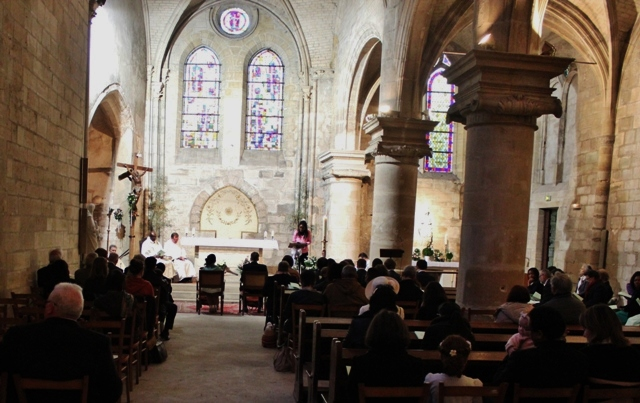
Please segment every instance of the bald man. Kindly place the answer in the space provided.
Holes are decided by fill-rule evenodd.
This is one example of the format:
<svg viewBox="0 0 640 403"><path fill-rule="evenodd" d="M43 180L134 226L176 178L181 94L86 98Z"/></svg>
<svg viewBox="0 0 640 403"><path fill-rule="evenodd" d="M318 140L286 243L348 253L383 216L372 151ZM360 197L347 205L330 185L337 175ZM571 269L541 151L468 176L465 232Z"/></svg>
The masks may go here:
<svg viewBox="0 0 640 403"><path fill-rule="evenodd" d="M25 378L34 378L54 380L66 380L82 378L85 374L89 376L89 390L88 400L94 402L114 402L119 399L122 391L122 383L115 369L109 340L106 336L80 327L77 321L81 314L84 304L82 290L78 285L69 283L59 283L53 290L46 301L44 321L10 328L0 343L0 371L6 371L10 374L19 374ZM30 401L79 401L79 392L62 391L58 392L47 391L41 395L35 391L26 394ZM10 381L7 401L17 401L16 391Z"/></svg>

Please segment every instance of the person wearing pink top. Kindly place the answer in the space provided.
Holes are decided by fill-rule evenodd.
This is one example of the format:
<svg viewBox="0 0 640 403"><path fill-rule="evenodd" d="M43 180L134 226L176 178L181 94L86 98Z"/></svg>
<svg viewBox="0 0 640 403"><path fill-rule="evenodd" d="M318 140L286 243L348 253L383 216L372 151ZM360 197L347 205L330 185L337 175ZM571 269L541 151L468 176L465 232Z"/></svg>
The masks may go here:
<svg viewBox="0 0 640 403"><path fill-rule="evenodd" d="M298 229L294 231L292 238L292 242L297 244L297 249L296 253L298 254L298 264L301 264L307 259L309 251L309 246L312 241L312 236L307 224L305 220L301 220L298 225Z"/></svg>

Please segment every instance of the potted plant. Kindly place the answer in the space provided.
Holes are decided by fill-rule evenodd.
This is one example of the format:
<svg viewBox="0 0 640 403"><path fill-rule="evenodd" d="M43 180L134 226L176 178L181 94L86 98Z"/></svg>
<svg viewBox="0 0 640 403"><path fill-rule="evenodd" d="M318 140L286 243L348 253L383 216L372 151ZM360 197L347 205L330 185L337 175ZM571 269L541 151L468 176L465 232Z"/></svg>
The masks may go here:
<svg viewBox="0 0 640 403"><path fill-rule="evenodd" d="M445 257L447 262L451 262L453 258L453 253L451 252L447 252L445 255Z"/></svg>
<svg viewBox="0 0 640 403"><path fill-rule="evenodd" d="M430 240L426 247L422 250L422 254L425 258L427 260L433 260L434 253L433 244L433 236L431 236Z"/></svg>

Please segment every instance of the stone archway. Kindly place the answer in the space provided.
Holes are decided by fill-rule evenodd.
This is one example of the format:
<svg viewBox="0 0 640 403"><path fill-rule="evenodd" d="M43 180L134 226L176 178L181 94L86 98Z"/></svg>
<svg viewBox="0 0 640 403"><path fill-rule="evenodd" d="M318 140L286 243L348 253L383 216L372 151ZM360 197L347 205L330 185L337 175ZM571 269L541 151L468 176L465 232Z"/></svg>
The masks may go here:
<svg viewBox="0 0 640 403"><path fill-rule="evenodd" d="M233 186L227 186L215 192L207 201L202 210L200 218L200 232L215 232L217 238L224 238L235 239L242 238L245 233L258 233L258 216L254 205L246 195Z"/></svg>
<svg viewBox="0 0 640 403"><path fill-rule="evenodd" d="M220 179L207 186L198 194L192 206L189 217L189 228L198 228L202 231L216 231L216 237L229 237L229 233L239 232L235 238L243 238L242 234L257 233L267 230L267 208L266 204L255 188L243 180L239 180L230 183ZM218 229L211 228L217 224L224 230L221 234ZM213 216L211 222L205 222L208 214ZM238 207L230 204L230 200L236 200ZM228 206L232 210L225 211Z"/></svg>

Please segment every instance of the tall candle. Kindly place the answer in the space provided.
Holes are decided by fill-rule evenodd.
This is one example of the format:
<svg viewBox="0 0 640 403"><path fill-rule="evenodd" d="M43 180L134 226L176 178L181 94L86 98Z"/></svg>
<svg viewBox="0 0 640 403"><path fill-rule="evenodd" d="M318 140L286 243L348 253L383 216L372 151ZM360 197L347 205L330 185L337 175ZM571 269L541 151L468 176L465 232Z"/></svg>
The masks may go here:
<svg viewBox="0 0 640 403"><path fill-rule="evenodd" d="M326 214L323 218L323 241L326 241L327 229L327 218Z"/></svg>
<svg viewBox="0 0 640 403"><path fill-rule="evenodd" d="M192 237L195 237L195 227L192 227L191 231L192 235Z"/></svg>
<svg viewBox="0 0 640 403"><path fill-rule="evenodd" d="M266 230L264 232L264 239L268 238L267 237L267 233L268 234Z"/></svg>
<svg viewBox="0 0 640 403"><path fill-rule="evenodd" d="M271 230L271 237L273 240L274 236L274 230Z"/></svg>

